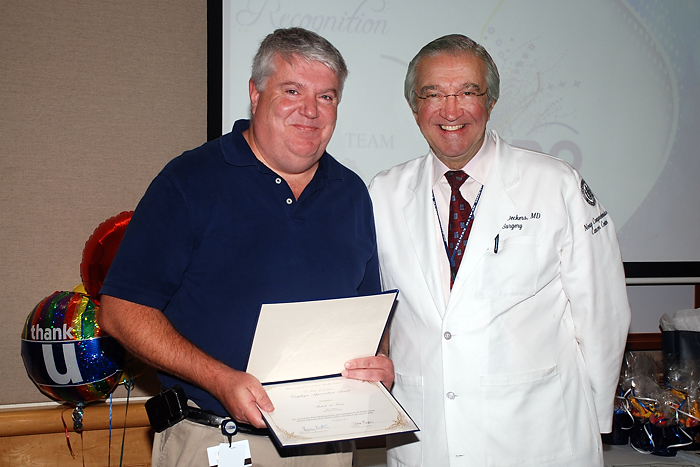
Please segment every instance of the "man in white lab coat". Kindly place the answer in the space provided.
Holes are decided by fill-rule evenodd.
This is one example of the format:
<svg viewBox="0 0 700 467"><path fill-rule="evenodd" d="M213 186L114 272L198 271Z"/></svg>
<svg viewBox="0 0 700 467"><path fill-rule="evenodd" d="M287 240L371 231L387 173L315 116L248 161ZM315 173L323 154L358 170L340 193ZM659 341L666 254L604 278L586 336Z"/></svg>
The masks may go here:
<svg viewBox="0 0 700 467"><path fill-rule="evenodd" d="M499 94L498 68L484 48L463 35L449 35L427 44L409 65L404 92L431 152L377 175L369 186L374 205L383 288L401 291L390 329L390 353L396 372L393 393L421 429L419 433L388 438L388 466L603 466L600 433L611 431L613 404L630 318L623 268L613 223L607 212L577 171L564 162L547 155L513 147L485 127Z"/></svg>

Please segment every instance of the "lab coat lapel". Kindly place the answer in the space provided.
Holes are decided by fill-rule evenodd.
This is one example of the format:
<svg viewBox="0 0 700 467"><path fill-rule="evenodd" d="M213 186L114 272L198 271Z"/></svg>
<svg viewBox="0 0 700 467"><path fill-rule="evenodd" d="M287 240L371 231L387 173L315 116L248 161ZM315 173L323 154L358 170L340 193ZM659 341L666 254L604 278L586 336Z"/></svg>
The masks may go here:
<svg viewBox="0 0 700 467"><path fill-rule="evenodd" d="M442 286L439 262L439 255L445 253L438 250L435 235L431 180L432 168L432 156L428 156L415 175L411 189L413 194L404 207L403 211L409 234L425 280L436 308L440 316L444 315L446 305Z"/></svg>
<svg viewBox="0 0 700 467"><path fill-rule="evenodd" d="M502 227L516 210L517 203L508 195L508 189L519 182L519 174L516 162L509 147L496 134L496 153L475 213L474 223L468 240L467 245L450 297L450 303L457 300L462 292L467 293L469 289L469 278L482 256L493 251L496 236L500 233Z"/></svg>

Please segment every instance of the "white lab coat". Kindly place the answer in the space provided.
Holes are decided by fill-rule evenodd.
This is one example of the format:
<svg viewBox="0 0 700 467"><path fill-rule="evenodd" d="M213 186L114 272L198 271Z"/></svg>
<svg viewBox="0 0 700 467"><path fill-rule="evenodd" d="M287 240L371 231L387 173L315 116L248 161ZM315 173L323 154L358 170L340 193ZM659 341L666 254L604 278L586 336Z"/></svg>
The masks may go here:
<svg viewBox="0 0 700 467"><path fill-rule="evenodd" d="M393 436L388 439L388 459L389 466L603 466L600 432L610 432L615 394L630 318L624 275L614 225L573 167L550 156L511 147L494 134L497 150L481 196L466 250L447 305L444 298L440 262L447 256L437 241L431 190L433 155L418 158L376 175L370 186L375 213L383 288L400 290L398 302L390 327L390 354L397 372L393 393L420 428L418 434Z"/></svg>

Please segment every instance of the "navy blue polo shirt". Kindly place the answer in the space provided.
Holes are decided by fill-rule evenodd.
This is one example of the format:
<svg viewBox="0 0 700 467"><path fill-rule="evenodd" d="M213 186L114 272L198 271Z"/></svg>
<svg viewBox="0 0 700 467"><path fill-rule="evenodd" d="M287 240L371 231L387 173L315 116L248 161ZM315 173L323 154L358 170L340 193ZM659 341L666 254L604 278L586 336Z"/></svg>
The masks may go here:
<svg viewBox="0 0 700 467"><path fill-rule="evenodd" d="M136 209L100 293L162 310L178 331L210 355L239 370L245 371L261 304L335 298L378 293L380 289L376 242L371 202L365 184L358 176L325 153L313 178L296 201L286 182L256 158L241 134L249 125L248 120L238 120L232 132L172 160L152 182ZM188 396L202 407L223 414L223 407L208 393L167 375L160 375L164 387L180 384Z"/></svg>

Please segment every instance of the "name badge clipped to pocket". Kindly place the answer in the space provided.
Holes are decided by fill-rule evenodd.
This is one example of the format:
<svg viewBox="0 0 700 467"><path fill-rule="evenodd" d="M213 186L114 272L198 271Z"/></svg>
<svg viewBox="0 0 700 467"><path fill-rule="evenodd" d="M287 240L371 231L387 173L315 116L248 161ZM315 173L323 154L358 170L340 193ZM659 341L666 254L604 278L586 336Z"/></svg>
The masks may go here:
<svg viewBox="0 0 700 467"><path fill-rule="evenodd" d="M218 466L219 467L243 467L252 465L252 461L248 439L231 443L222 443L216 446L210 447L207 450L210 467Z"/></svg>

